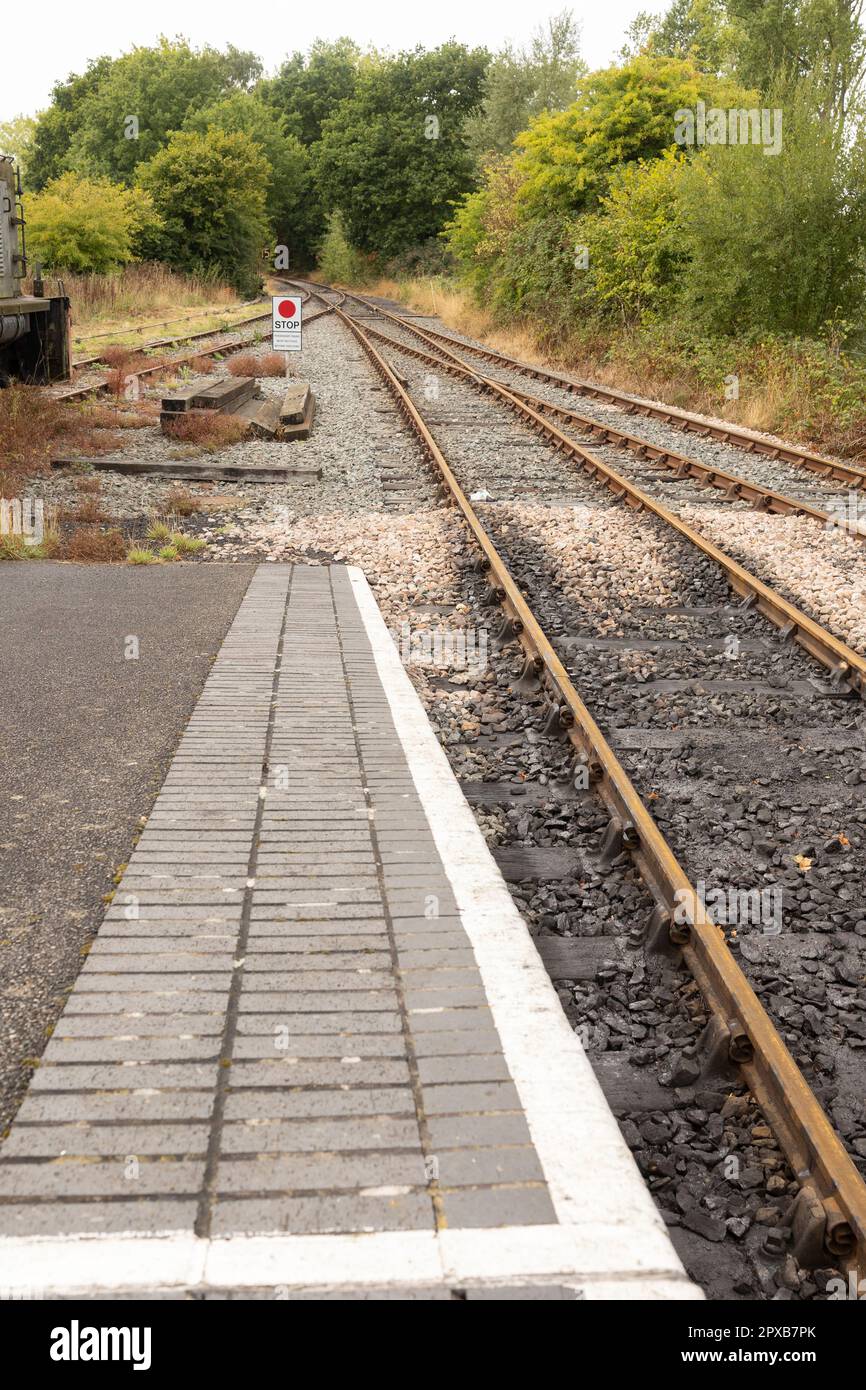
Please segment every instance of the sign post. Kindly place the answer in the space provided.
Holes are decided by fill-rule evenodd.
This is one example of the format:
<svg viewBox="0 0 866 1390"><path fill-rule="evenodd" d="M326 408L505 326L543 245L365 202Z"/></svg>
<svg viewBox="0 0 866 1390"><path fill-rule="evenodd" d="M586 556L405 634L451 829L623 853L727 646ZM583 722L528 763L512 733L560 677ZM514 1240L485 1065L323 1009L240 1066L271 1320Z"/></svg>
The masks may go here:
<svg viewBox="0 0 866 1390"><path fill-rule="evenodd" d="M302 304L299 296L287 295L272 296L272 344L275 351L297 352L302 350Z"/></svg>

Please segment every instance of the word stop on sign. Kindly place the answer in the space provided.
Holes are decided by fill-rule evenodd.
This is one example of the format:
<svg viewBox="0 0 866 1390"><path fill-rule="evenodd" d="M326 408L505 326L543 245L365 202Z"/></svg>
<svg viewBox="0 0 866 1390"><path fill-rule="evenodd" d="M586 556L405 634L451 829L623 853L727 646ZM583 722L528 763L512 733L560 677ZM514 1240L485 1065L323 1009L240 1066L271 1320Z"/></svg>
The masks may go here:
<svg viewBox="0 0 866 1390"><path fill-rule="evenodd" d="M299 297L282 296L272 296L272 346L275 351L302 351L302 305Z"/></svg>

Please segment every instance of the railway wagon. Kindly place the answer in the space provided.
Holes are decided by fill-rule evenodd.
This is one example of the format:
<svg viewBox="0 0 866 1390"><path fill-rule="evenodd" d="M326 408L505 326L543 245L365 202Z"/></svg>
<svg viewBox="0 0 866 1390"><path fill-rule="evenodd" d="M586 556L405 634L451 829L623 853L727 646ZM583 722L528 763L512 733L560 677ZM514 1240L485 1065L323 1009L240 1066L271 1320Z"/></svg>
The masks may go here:
<svg viewBox="0 0 866 1390"><path fill-rule="evenodd" d="M64 293L45 295L40 269L36 267L32 294L25 294L23 286L27 268L20 172L12 157L0 154L0 387L16 379L33 385L67 379L70 374L70 318L69 301Z"/></svg>

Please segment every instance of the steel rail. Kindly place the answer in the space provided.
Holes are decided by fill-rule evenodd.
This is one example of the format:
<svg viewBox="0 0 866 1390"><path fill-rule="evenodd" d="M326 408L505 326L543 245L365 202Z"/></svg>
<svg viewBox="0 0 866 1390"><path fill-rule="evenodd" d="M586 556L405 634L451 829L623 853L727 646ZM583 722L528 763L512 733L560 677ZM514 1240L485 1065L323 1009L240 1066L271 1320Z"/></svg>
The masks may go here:
<svg viewBox="0 0 866 1390"><path fill-rule="evenodd" d="M168 320L150 321L126 327L116 326L112 329L95 333L87 333L74 338L73 343L80 345L107 338L142 333L149 329L209 318L219 317L221 309L217 306L208 310L203 310L193 313L180 315ZM189 333L138 345L134 350L142 350L151 346L172 342L182 342L196 334ZM247 302L235 306L240 309L247 309L261 305L261 298ZM72 366L87 364L101 359L98 356L74 360ZM243 323L265 317L264 313L255 315L252 319L243 318L237 321ZM206 330L211 332L219 330Z"/></svg>
<svg viewBox="0 0 866 1390"><path fill-rule="evenodd" d="M486 572L493 599L503 608L510 635L519 641L537 678L549 690L557 720L571 741L592 784L612 816L606 839L609 847L627 849L656 901L654 935L657 944L680 950L714 1019L706 1035L710 1063L737 1069L764 1112L801 1187L789 1215L800 1259L816 1264L827 1257L842 1268L862 1267L866 1259L866 1186L783 1041L726 944L723 930L710 920L697 893L575 687L413 401L367 333L340 308L335 314L356 338L388 387L426 457L440 475L446 496L453 501L481 551L480 568Z"/></svg>
<svg viewBox="0 0 866 1390"><path fill-rule="evenodd" d="M561 389L616 406L631 414L642 414L678 429L727 444L814 471L824 477L848 483L854 488L866 487L866 468L822 455L798 446L772 440L758 433L736 425L717 422L702 416L578 378L573 378L519 361L499 352L470 343L428 328L425 333L455 349L475 355L489 362L553 385ZM399 319L406 331L419 332L412 323Z"/></svg>
<svg viewBox="0 0 866 1390"><path fill-rule="evenodd" d="M835 684L843 684L866 700L866 659L828 631L819 623L792 604L703 535L563 431L509 388L480 374L450 353L453 359L449 364L454 371L482 391L496 396L558 450L575 459L593 476L606 484L611 491L637 509L644 509L657 516L723 569L732 588L779 629L787 640L793 640L828 669ZM403 327L402 320L386 311L381 311ZM426 331L414 328L412 332L423 339Z"/></svg>
<svg viewBox="0 0 866 1390"><path fill-rule="evenodd" d="M620 445L637 456L666 468L681 479L688 478L703 486L722 490L725 500L750 502L755 509L775 514L809 517L826 527L838 529L866 541L866 523L848 522L802 500L775 491L736 474L732 474L638 436L632 435L573 410L521 391L493 378L489 379L538 411L569 423L578 423L584 432L606 443ZM450 354L446 357L432 355L369 327L374 337L421 361L453 372L457 359ZM438 354L446 350L436 347Z"/></svg>
<svg viewBox="0 0 866 1390"><path fill-rule="evenodd" d="M241 318L223 328L213 328L180 334L160 340L153 340L145 344L129 345L131 351L138 352L207 338L226 331L271 319L271 311ZM97 337L105 337L141 331L148 327L165 326L182 320L174 319L156 323L152 322L136 328L120 329L97 335L88 335L76 341L88 342ZM76 359L72 363L73 368L95 364L103 360L100 355ZM216 316L216 311L180 316L189 320ZM310 298L313 292L302 291L302 302ZM256 301L251 301L247 304L238 307L248 307ZM314 314L312 318L318 318L320 314Z"/></svg>
<svg viewBox="0 0 866 1390"><path fill-rule="evenodd" d="M179 335L160 340L154 340L139 345L129 344L130 353L147 352L159 347L165 347L199 340L215 336L222 332L227 332L259 322L270 320L271 316L270 312L240 319L224 328L214 328ZM72 362L72 368L79 368L103 362L103 357L96 355L90 357L77 359ZM197 355L207 355L203 352Z"/></svg>

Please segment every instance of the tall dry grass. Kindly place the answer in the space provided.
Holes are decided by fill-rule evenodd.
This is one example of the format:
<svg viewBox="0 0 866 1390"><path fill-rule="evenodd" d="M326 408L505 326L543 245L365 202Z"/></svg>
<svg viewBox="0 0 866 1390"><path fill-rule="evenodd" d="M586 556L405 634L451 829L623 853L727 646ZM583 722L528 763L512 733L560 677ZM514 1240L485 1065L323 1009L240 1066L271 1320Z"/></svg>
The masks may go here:
<svg viewBox="0 0 866 1390"><path fill-rule="evenodd" d="M28 477L48 472L51 457L63 454L94 454L109 451L122 443L122 437L115 433L104 407L58 401L39 388L13 385L0 391L0 496L13 496Z"/></svg>
<svg viewBox="0 0 866 1390"><path fill-rule="evenodd" d="M363 289L366 294L395 298L417 313L438 315L448 327L458 332L477 339L499 351L537 365L555 365L555 359L541 348L537 338L527 327L499 325L490 313L474 301L470 294L458 285L429 279L399 280L381 278Z"/></svg>
<svg viewBox="0 0 866 1390"><path fill-rule="evenodd" d="M72 300L76 323L130 316L157 317L157 311L208 306L220 307L236 304L239 298L234 290L209 278L180 273L160 263L140 263L127 266L111 275L66 273L62 277L66 292Z"/></svg>
<svg viewBox="0 0 866 1390"><path fill-rule="evenodd" d="M128 266L110 275L67 273L63 275L46 277L45 283L49 293L58 293L61 283L71 302L74 347L94 351L100 349L105 337L113 336L119 342L128 337L130 343L142 342L142 335L163 337L212 328L216 330L249 313L245 304L231 287L207 277L183 274L159 263L142 263Z"/></svg>

